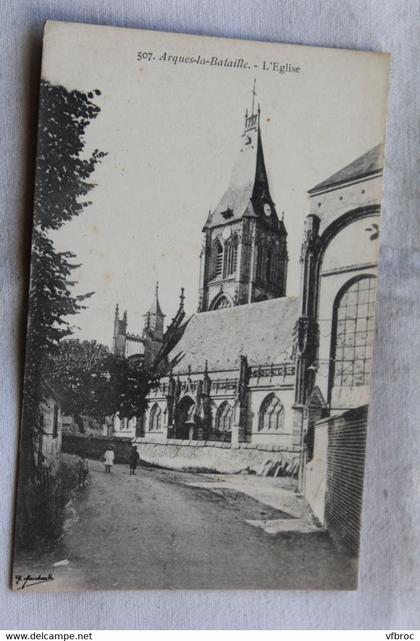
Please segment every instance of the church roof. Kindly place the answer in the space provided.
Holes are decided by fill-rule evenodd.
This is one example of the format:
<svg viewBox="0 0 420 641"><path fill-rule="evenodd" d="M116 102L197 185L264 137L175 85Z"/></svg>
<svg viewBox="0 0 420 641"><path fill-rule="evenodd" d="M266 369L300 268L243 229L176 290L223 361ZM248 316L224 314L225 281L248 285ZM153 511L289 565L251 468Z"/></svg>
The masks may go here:
<svg viewBox="0 0 420 641"><path fill-rule="evenodd" d="M193 371L203 371L207 359L209 371L235 369L239 367L240 355L245 355L250 365L278 363L290 360L293 340L293 329L298 316L298 299L294 297L284 297L220 310L199 313L192 316L186 324L184 333L169 355L169 362L176 362L172 372L186 372L190 366Z"/></svg>
<svg viewBox="0 0 420 641"><path fill-rule="evenodd" d="M383 171L383 155L384 151L382 142L337 172L308 191L311 194L331 188L345 183L370 177Z"/></svg>
<svg viewBox="0 0 420 641"><path fill-rule="evenodd" d="M241 140L241 146L231 176L228 186L217 206L209 215L204 227L212 227L240 219L245 215L249 217L259 217L260 213L255 203L263 201L273 204L269 190L268 179L265 165L260 126L260 112L259 107L257 113L245 114L245 125ZM283 227L273 209L271 222L274 226Z"/></svg>
<svg viewBox="0 0 420 641"><path fill-rule="evenodd" d="M227 219L222 214L231 209L230 221L243 217L250 203L252 197L257 169L257 165L264 165L264 159L261 141L261 137L258 130L258 135L254 145L247 149L241 149L236 162L233 168L229 184L225 192L211 216L211 225L225 224ZM251 205L248 212L251 216L255 214Z"/></svg>

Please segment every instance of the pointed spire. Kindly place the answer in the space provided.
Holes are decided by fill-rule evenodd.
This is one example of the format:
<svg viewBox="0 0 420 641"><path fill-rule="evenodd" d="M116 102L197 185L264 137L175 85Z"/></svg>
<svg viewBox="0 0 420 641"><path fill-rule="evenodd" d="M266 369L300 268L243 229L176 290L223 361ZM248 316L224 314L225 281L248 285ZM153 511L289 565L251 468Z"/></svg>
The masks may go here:
<svg viewBox="0 0 420 641"><path fill-rule="evenodd" d="M119 306L120 305L116 304L115 311L115 320L119 320Z"/></svg>
<svg viewBox="0 0 420 641"><path fill-rule="evenodd" d="M157 280L155 288L155 294L154 299L150 308L147 314L152 315L163 317L164 317L164 315L161 309L159 302L158 291L159 293L159 283Z"/></svg>
<svg viewBox="0 0 420 641"><path fill-rule="evenodd" d="M256 79L251 86L251 103L245 113L245 120L241 140L240 150L227 188L214 211L205 224L205 230L237 220L245 215L251 217L259 217L268 222L267 207L264 211L264 205L269 205L273 213L270 219L274 225L276 218L274 204L270 192L265 164L260 124L261 112L261 104L257 102ZM253 207L248 207L251 200Z"/></svg>
<svg viewBox="0 0 420 641"><path fill-rule="evenodd" d="M181 287L180 300L180 308L183 309L184 307L185 296L184 293L184 287Z"/></svg>

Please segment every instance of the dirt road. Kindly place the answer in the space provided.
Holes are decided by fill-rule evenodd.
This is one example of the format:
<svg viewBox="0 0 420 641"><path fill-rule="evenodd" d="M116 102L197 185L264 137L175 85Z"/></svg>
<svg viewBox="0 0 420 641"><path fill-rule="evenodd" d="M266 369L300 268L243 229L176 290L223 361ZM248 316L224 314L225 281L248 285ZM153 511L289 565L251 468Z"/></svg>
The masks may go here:
<svg viewBox="0 0 420 641"><path fill-rule="evenodd" d="M352 560L338 552L324 532L267 534L244 521L254 519L288 518L286 514L239 492L213 492L206 488L189 485L198 475L154 469L139 469L137 476L130 476L127 466L115 465L111 475L106 475L100 462L90 461L89 487L78 492L69 508L65 534L60 545L35 563L29 559L20 562L20 572L52 572L54 581L38 585L40 589L198 589L350 589L355 582L355 566ZM57 567L53 564L61 560L68 564ZM200 474L200 480L210 479ZM67 461L74 462L73 457L67 457Z"/></svg>

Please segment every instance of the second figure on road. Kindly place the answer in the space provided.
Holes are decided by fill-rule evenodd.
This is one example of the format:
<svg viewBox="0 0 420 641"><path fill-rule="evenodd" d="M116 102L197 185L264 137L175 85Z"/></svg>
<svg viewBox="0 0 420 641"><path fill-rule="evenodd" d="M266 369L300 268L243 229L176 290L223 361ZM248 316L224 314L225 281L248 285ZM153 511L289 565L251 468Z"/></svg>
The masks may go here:
<svg viewBox="0 0 420 641"><path fill-rule="evenodd" d="M136 475L136 469L139 462L140 457L136 445L133 445L130 452L129 464L130 468L130 475Z"/></svg>

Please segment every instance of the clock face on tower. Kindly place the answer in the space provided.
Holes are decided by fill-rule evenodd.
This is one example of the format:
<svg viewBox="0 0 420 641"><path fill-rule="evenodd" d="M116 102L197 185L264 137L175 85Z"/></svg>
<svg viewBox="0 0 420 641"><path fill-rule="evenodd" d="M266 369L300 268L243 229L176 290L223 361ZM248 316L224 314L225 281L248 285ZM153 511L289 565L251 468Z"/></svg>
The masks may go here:
<svg viewBox="0 0 420 641"><path fill-rule="evenodd" d="M266 203L264 205L264 212L267 217L271 215L271 208L270 204Z"/></svg>

